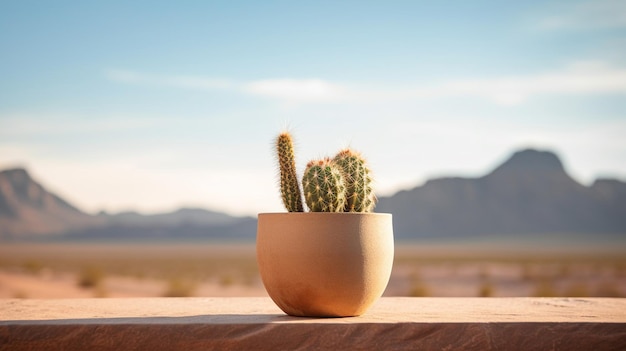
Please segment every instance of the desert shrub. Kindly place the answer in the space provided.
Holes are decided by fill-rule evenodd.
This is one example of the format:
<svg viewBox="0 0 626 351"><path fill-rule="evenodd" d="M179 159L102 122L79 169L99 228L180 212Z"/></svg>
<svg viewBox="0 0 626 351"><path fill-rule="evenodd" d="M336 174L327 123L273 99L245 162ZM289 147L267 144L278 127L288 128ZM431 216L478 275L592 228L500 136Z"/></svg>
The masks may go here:
<svg viewBox="0 0 626 351"><path fill-rule="evenodd" d="M578 283L571 285L564 290L563 296L570 297L589 297L590 293L588 288L586 284L581 283Z"/></svg>
<svg viewBox="0 0 626 351"><path fill-rule="evenodd" d="M184 280L178 277L174 277L176 278L171 278L168 282L166 290L163 296L166 297L190 297L194 294L196 287L194 283L187 280Z"/></svg>
<svg viewBox="0 0 626 351"><path fill-rule="evenodd" d="M494 296L495 288L493 284L489 281L483 281L483 282L480 286L478 292L478 296L481 297L490 297Z"/></svg>
<svg viewBox="0 0 626 351"><path fill-rule="evenodd" d="M420 280L414 280L408 293L408 296L413 297L426 297L430 296L430 292L428 286L425 284Z"/></svg>
<svg viewBox="0 0 626 351"><path fill-rule="evenodd" d="M80 271L78 278L78 285L83 288L89 288L98 287L102 282L104 278L104 272L100 268L93 266L87 266Z"/></svg>
<svg viewBox="0 0 626 351"><path fill-rule="evenodd" d="M543 280L540 280L536 283L535 288L533 294L534 297L554 297L558 296L558 294L553 284L550 280L545 279L541 279Z"/></svg>
<svg viewBox="0 0 626 351"><path fill-rule="evenodd" d="M34 260L27 260L22 264L22 268L28 273L30 274L37 275L43 270L44 266L40 261Z"/></svg>
<svg viewBox="0 0 626 351"><path fill-rule="evenodd" d="M235 281L234 277L230 274L224 274L220 276L219 280L219 284L224 287L232 286L235 282Z"/></svg>
<svg viewBox="0 0 626 351"><path fill-rule="evenodd" d="M13 292L13 298L20 299L24 299L28 298L28 294L24 291L22 290L17 290Z"/></svg>

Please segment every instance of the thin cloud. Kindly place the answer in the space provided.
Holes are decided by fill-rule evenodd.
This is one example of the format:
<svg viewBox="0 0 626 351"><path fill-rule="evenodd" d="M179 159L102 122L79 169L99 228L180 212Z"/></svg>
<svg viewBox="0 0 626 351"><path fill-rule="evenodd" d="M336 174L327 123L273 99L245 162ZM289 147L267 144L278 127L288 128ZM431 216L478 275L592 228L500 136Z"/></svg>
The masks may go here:
<svg viewBox="0 0 626 351"><path fill-rule="evenodd" d="M105 72L105 78L111 81L128 84L150 86L160 86L212 91L219 90L230 90L245 94L275 99L291 103L309 103L339 101L347 100L350 90L339 84L320 79L271 79L243 82L239 82L223 79L216 79L194 76L172 75L173 76L148 74L128 70L110 69Z"/></svg>
<svg viewBox="0 0 626 351"><path fill-rule="evenodd" d="M349 103L362 103L386 101L472 97L488 100L500 105L518 106L534 96L567 94L568 95L581 95L615 93L626 94L626 69L609 65L601 61L584 61L571 64L562 69L530 75L508 76L486 79L472 78L452 80L429 86L416 86L412 88L396 89L392 87L383 87L374 89L348 85L320 79L271 79L237 83L225 80L216 80L190 76L165 76L145 75L129 71L109 71L107 78L116 81L131 84L154 84L182 88L208 90L230 90L243 94L270 98L283 103L296 104L344 102Z"/></svg>
<svg viewBox="0 0 626 351"><path fill-rule="evenodd" d="M0 136L9 136L14 137L19 136L64 135L68 135L80 133L100 133L112 131L135 130L141 130L155 125L164 123L165 118L152 116L148 117L141 117L126 115L108 115L92 116L92 118L86 118L76 115L63 115L49 113L45 114L0 114Z"/></svg>
<svg viewBox="0 0 626 351"><path fill-rule="evenodd" d="M540 20L538 24L539 29L553 30L558 29L591 29L614 28L622 28L626 27L626 1L620 0L591 0L580 2L566 2L565 7L559 9L557 14L546 17Z"/></svg>
<svg viewBox="0 0 626 351"><path fill-rule="evenodd" d="M570 65L564 69L557 71L525 76L513 76L490 79L476 79L460 80L447 82L438 87L418 91L419 94L437 97L454 96L475 96L485 98L501 105L517 105L534 96L554 94L592 94L615 93L626 93L626 69L612 67L601 62L579 62Z"/></svg>
<svg viewBox="0 0 626 351"><path fill-rule="evenodd" d="M600 61L586 61L571 64L563 69L530 75L508 76L486 79L461 79L446 81L436 85L422 87L406 90L372 92L353 92L352 96L359 95L370 101L375 98L386 99L426 99L464 97L475 97L488 100L500 105L507 105L512 106L521 104L534 96L555 95L582 95L616 93L626 94L626 69L614 67Z"/></svg>
<svg viewBox="0 0 626 351"><path fill-rule="evenodd" d="M295 102L325 102L340 101L348 99L351 92L347 88L339 84L333 83L319 79L270 79L268 80L254 81L246 84L242 87L244 91L251 94Z"/></svg>

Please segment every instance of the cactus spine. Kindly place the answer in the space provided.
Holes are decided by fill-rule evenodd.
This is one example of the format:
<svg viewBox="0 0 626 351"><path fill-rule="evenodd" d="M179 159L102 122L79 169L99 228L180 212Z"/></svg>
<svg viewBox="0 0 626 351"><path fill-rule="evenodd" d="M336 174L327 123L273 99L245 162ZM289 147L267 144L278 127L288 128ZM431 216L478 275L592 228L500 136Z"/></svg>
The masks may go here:
<svg viewBox="0 0 626 351"><path fill-rule="evenodd" d="M280 184L282 200L284 205L289 212L303 212L303 205L301 192L296 172L295 155L291 135L287 132L283 132L278 136L276 144L280 171Z"/></svg>
<svg viewBox="0 0 626 351"><path fill-rule="evenodd" d="M345 188L343 176L339 168L330 159L326 158L325 159L309 162L305 170L302 181L305 200L307 205L312 212L342 212L345 206Z"/></svg>
<svg viewBox="0 0 626 351"><path fill-rule="evenodd" d="M370 171L363 157L358 153L350 149L344 149L334 157L333 161L340 169L345 182L346 190L346 201L343 212L371 212L375 205L375 197L372 188L372 181Z"/></svg>

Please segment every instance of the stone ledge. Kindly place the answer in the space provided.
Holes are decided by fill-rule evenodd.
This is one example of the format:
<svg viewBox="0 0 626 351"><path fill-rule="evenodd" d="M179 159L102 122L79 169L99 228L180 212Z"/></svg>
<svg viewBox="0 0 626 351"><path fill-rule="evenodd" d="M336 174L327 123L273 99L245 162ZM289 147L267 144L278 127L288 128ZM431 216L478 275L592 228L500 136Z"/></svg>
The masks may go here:
<svg viewBox="0 0 626 351"><path fill-rule="evenodd" d="M92 349L143 350L269 349L364 349L385 350L408 349L473 349L480 350L499 349L626 350L626 299L598 298L571 299L555 298L381 298L365 316L348 318L302 318L285 316L268 298L140 298L130 299L0 300L0 350L85 350Z"/></svg>

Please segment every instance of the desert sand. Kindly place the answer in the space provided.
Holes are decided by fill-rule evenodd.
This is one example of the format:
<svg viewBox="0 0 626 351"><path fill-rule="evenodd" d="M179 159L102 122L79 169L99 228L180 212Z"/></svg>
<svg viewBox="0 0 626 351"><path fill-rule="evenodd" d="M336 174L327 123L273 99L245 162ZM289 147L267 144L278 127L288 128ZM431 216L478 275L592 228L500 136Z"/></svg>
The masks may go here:
<svg viewBox="0 0 626 351"><path fill-rule="evenodd" d="M0 246L0 298L57 298L194 296L200 297L267 296L256 267L255 248L253 244L228 244L189 243L183 244L7 244ZM565 296L590 297L595 296L618 297L626 296L626 258L620 251L602 250L593 251L575 250L546 251L514 248L464 247L449 245L397 245L393 273L384 296L439 296L446 297L507 296Z"/></svg>

